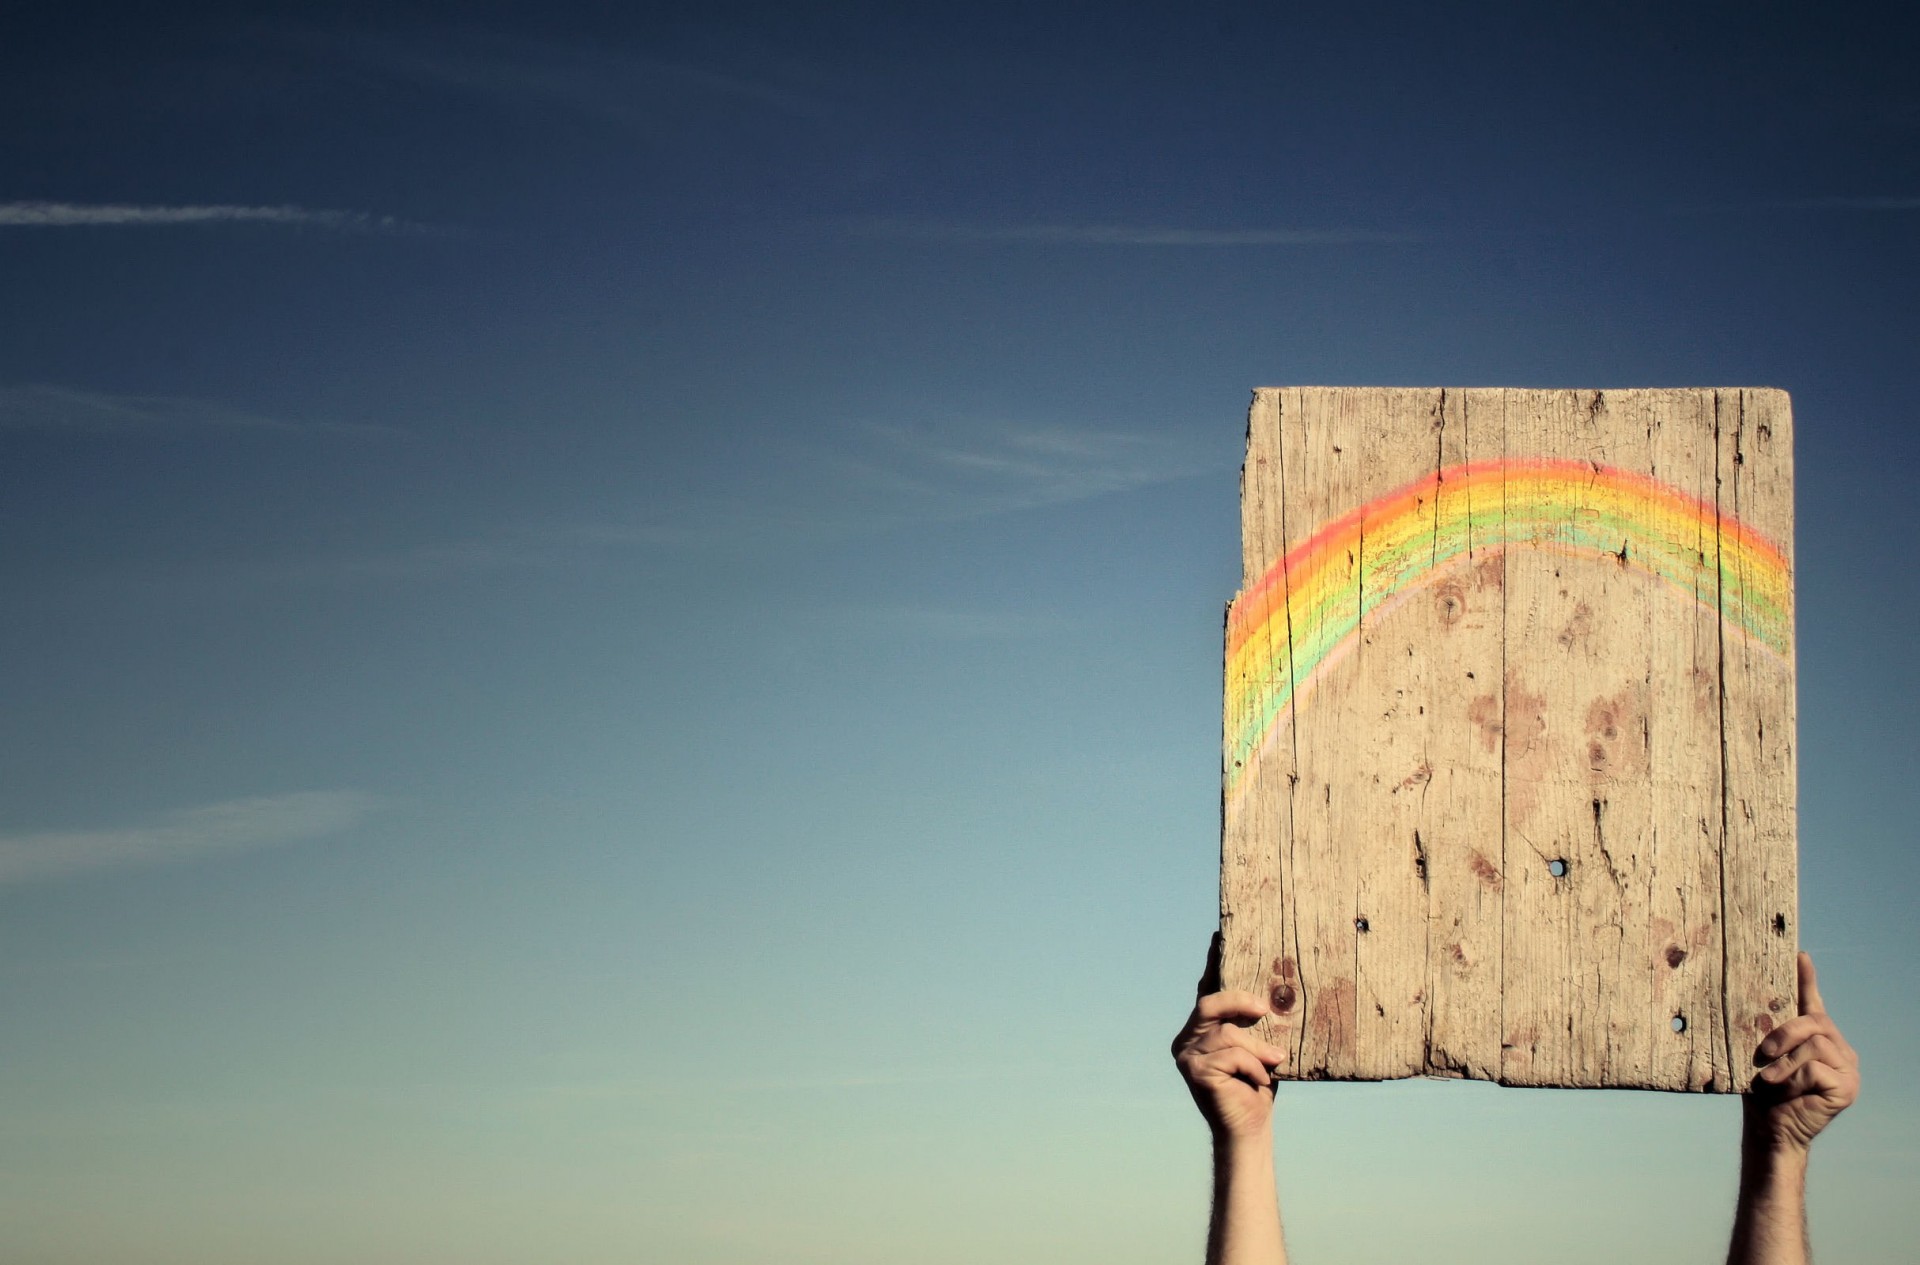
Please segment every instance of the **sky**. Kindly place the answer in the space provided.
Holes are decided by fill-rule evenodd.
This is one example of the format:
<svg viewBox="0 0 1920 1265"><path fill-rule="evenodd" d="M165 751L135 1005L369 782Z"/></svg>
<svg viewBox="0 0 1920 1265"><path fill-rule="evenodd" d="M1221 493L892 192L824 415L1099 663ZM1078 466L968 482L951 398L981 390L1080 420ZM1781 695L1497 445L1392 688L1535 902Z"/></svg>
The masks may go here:
<svg viewBox="0 0 1920 1265"><path fill-rule="evenodd" d="M1801 940L1864 1067L1863 1098L1815 1146L1810 1213L1823 1262L1901 1261L1920 1238L1920 871L1913 731L1920 457L1920 111L1912 30L1893 6L579 6L508 3L17 7L0 47L0 794L0 1258L23 1265L273 1262L1140 1262L1198 1258L1208 1195L1206 1137L1168 1058L1217 908L1222 608L1238 584L1238 469L1249 391L1259 385L1778 386L1796 419ZM1288 1236L1300 1262L1710 1260L1725 1250L1737 1161L1734 1099L1417 1081L1281 1088L1276 1144Z"/></svg>

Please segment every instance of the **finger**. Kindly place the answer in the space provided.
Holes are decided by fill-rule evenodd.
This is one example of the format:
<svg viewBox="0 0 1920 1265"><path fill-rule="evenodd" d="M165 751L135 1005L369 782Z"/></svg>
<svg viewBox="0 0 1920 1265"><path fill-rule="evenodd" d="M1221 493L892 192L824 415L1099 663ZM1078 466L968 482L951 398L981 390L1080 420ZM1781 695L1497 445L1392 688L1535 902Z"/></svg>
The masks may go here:
<svg viewBox="0 0 1920 1265"><path fill-rule="evenodd" d="M1812 1062L1798 1070L1782 1088L1782 1093L1791 1098L1817 1096L1831 1104L1835 1113L1852 1104L1854 1096L1845 1077L1837 1070L1822 1062Z"/></svg>
<svg viewBox="0 0 1920 1265"><path fill-rule="evenodd" d="M1235 1047L1214 1052L1206 1057L1199 1065L1202 1072L1231 1077L1264 1087L1273 1082L1266 1066L1248 1050Z"/></svg>
<svg viewBox="0 0 1920 1265"><path fill-rule="evenodd" d="M1819 992L1816 973L1810 954L1802 950L1797 957L1798 976L1799 1008L1800 1015L1825 1014L1825 1008Z"/></svg>
<svg viewBox="0 0 1920 1265"><path fill-rule="evenodd" d="M1247 1030L1231 1024L1215 1024L1209 1026L1198 1036L1193 1047L1196 1051L1207 1053L1229 1048L1249 1048Z"/></svg>
<svg viewBox="0 0 1920 1265"><path fill-rule="evenodd" d="M1813 1063L1824 1063L1837 1070L1841 1065L1840 1054L1833 1042L1823 1034L1815 1034L1766 1066L1760 1073L1762 1078L1774 1084L1786 1082L1803 1067Z"/></svg>
<svg viewBox="0 0 1920 1265"><path fill-rule="evenodd" d="M1252 993L1235 990L1208 993L1197 1001L1193 1012L1195 1020L1208 1023L1227 1022L1243 1025L1250 1024L1267 1015L1271 1009L1268 1002Z"/></svg>
<svg viewBox="0 0 1920 1265"><path fill-rule="evenodd" d="M1259 1039L1250 1029L1229 1025L1215 1025L1202 1034L1192 1047L1197 1052L1206 1053L1234 1047L1248 1050L1268 1066L1283 1063L1289 1058L1289 1052L1282 1047Z"/></svg>
<svg viewBox="0 0 1920 1265"><path fill-rule="evenodd" d="M1200 997L1220 990L1220 982L1221 956L1223 937L1221 932L1215 931L1210 941L1206 964L1196 990L1196 997Z"/></svg>
<svg viewBox="0 0 1920 1265"><path fill-rule="evenodd" d="M1203 1051L1197 1048L1184 1053L1175 1060L1186 1078L1193 1081L1201 1081L1212 1077L1237 1076L1247 1060L1257 1064L1259 1059L1252 1059L1250 1051L1231 1046Z"/></svg>
<svg viewBox="0 0 1920 1265"><path fill-rule="evenodd" d="M1769 1033L1756 1049L1756 1061L1762 1063L1771 1061L1794 1049L1813 1036L1824 1031L1837 1035L1824 1015L1801 1015L1787 1021Z"/></svg>

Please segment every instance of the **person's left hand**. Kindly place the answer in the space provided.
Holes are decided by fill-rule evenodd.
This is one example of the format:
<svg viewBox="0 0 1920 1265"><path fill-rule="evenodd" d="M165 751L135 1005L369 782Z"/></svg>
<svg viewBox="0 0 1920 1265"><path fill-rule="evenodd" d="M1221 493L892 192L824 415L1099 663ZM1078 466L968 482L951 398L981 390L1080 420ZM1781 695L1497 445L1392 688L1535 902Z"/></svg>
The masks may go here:
<svg viewBox="0 0 1920 1265"><path fill-rule="evenodd" d="M1806 1151L1814 1137L1857 1098L1860 1086L1859 1057L1824 1009L1811 957L1803 951L1798 957L1799 1014L1768 1034L1758 1045L1754 1061L1759 1070L1743 1105L1747 1124L1770 1149Z"/></svg>
<svg viewBox="0 0 1920 1265"><path fill-rule="evenodd" d="M1257 1038L1249 1028L1270 1013L1268 1001L1245 991L1220 991L1221 936L1214 935L1205 970L1199 982L1195 1007L1172 1043L1172 1055L1198 1107L1217 1139L1240 1141L1260 1138L1270 1126L1274 1097L1273 1078L1269 1070L1287 1061L1288 1051Z"/></svg>

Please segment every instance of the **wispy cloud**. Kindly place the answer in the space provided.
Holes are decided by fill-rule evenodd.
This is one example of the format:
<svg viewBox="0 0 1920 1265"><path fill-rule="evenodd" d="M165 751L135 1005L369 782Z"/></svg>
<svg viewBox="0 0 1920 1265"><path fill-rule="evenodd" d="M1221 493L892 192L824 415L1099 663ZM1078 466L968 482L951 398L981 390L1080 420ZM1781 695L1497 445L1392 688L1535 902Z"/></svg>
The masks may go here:
<svg viewBox="0 0 1920 1265"><path fill-rule="evenodd" d="M1232 464L1226 447L1214 452L1169 437L1063 426L988 427L959 435L890 424L865 427L864 442L850 446L835 458L849 486L849 503L865 510L910 519L965 518L1088 499L1200 474Z"/></svg>
<svg viewBox="0 0 1920 1265"><path fill-rule="evenodd" d="M104 830L0 835L0 884L15 884L97 870L162 865L263 849L341 833L363 821L378 805L376 798L355 790L316 791L224 801L182 811L150 824Z"/></svg>
<svg viewBox="0 0 1920 1265"><path fill-rule="evenodd" d="M647 483L599 508L561 514L532 510L431 539L241 563L222 562L165 576L163 583L408 584L610 565L643 553L727 555L765 549L771 540L788 545L818 544L1115 495L1170 481L1237 469L1238 435L1221 429L1218 442L1072 426L917 426L875 424L843 428L835 441L803 444L768 453L763 465L732 469L725 491L699 491L696 481ZM908 635L947 640L983 640L1049 635L1059 630L1048 615L900 607L819 618L856 618L893 624Z"/></svg>
<svg viewBox="0 0 1920 1265"><path fill-rule="evenodd" d="M1216 248L1377 244L1403 244L1421 240L1415 234L1348 227L1324 228L1269 227L1265 228L1214 229L1112 224L1042 224L992 225L954 223L874 220L857 222L849 227L862 235L944 243L997 243L1078 246L1136 246Z"/></svg>
<svg viewBox="0 0 1920 1265"><path fill-rule="evenodd" d="M646 495L646 519L578 520L518 534L528 557L578 560L632 549L717 550L764 547L767 541L820 542L1011 513L1126 493L1161 483L1238 468L1238 435L1222 430L1219 444L1199 444L1185 438L1067 425L913 425L877 423L844 427L836 438L780 451L763 468L736 470L731 493L705 496L663 486ZM871 614L918 627L923 635L962 639L1022 636L1055 631L1045 620L1015 614L903 609Z"/></svg>
<svg viewBox="0 0 1920 1265"><path fill-rule="evenodd" d="M0 228L50 228L201 225L248 222L362 232L419 232L421 227L392 217L362 212L303 208L297 206L86 204L50 201L16 201L0 203Z"/></svg>
<svg viewBox="0 0 1920 1265"><path fill-rule="evenodd" d="M683 487L658 486L633 499L644 506L632 517L608 516L502 524L479 537L403 548L364 558L317 561L311 575L347 580L410 579L502 570L587 565L633 552L763 549L768 541L819 542L1003 514L1125 493L1169 481L1238 468L1238 434L1222 430L1220 443L1205 446L1182 438L1062 425L919 426L872 424L843 428L836 440L779 452L766 468L735 470L731 492L704 495ZM1042 620L1014 614L901 609L871 614L918 627L921 634L951 639L1003 638L1055 631ZM284 574L310 574L297 566Z"/></svg>
<svg viewBox="0 0 1920 1265"><path fill-rule="evenodd" d="M285 582L410 582L517 571L549 570L578 560L576 550L571 554L556 544L555 533L528 528L507 528L490 536L443 541L403 544L377 551L305 559L275 564L264 571L266 577Z"/></svg>
<svg viewBox="0 0 1920 1265"><path fill-rule="evenodd" d="M674 120L686 106L737 106L796 117L820 117L833 109L804 82L819 78L789 64L759 76L740 72L738 59L724 71L628 51L581 44L508 39L473 31L439 35L433 40L357 37L349 43L313 34L300 42L343 56L398 79L492 98L505 103L544 102L628 127L649 131Z"/></svg>
<svg viewBox="0 0 1920 1265"><path fill-rule="evenodd" d="M1920 211L1920 196L1906 195L1834 195L1836 196L1755 198L1721 202L1688 203L1671 208L1674 213L1684 215L1744 214L1774 212L1804 212L1827 211L1852 212L1905 212Z"/></svg>
<svg viewBox="0 0 1920 1265"><path fill-rule="evenodd" d="M1835 196L1781 201L1778 205L1787 209L1828 210L1896 211L1909 211L1920 210L1920 196Z"/></svg>
<svg viewBox="0 0 1920 1265"><path fill-rule="evenodd" d="M683 513L673 521L580 521L535 519L497 523L471 534L441 539L405 542L354 551L338 551L219 567L216 573L220 578L278 585L414 584L489 576L561 571L655 550L676 552L741 543L708 529L692 513ZM174 576L167 582L179 584L182 577Z"/></svg>
<svg viewBox="0 0 1920 1265"><path fill-rule="evenodd" d="M168 434L204 430L260 431L293 434L341 434L388 436L403 433L389 427L370 424L298 421L264 415L205 400L159 395L117 394L43 384L0 385L0 432L33 430L109 434Z"/></svg>
<svg viewBox="0 0 1920 1265"><path fill-rule="evenodd" d="M1016 1080L1043 1079L1054 1072L1043 1064L1002 1065L992 1066L936 1066L854 1069L797 1075L743 1075L704 1071L657 1079L647 1078L562 1082L529 1085L508 1096L528 1103L579 1104L670 1097L684 1094L690 1085L698 1085L702 1092L833 1092L979 1082L1003 1083ZM1083 1068L1100 1075L1133 1069L1133 1064L1097 1063Z"/></svg>
<svg viewBox="0 0 1920 1265"><path fill-rule="evenodd" d="M846 607L813 612L810 621L840 637L862 634L918 642L987 642L1016 641L1056 634L1072 626L1066 618L1057 614L943 606L875 605Z"/></svg>

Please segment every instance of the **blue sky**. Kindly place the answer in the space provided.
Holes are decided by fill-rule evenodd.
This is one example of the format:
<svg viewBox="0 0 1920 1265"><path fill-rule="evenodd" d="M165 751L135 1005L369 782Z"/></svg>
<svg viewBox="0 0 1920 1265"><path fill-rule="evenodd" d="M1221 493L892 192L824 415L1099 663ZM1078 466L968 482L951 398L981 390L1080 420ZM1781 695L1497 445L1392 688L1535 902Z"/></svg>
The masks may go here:
<svg viewBox="0 0 1920 1265"><path fill-rule="evenodd" d="M1803 942L1866 1066L1864 1099L1817 1147L1811 1208L1823 1260L1888 1261L1920 1236L1920 1020L1912 726L1920 373L1920 108L1893 8L1384 6L1322 16L1251 7L598 8L499 4L47 8L9 18L0 64L0 578L0 1257L19 1262L1156 1261L1198 1253L1206 1199L1205 1138L1164 1053L1200 966L1216 899L1221 608L1238 581L1237 468L1248 391L1257 384L1772 385L1792 391L1797 422ZM1732 1100L1417 1083L1282 1090L1281 1199L1305 1261L1712 1259L1730 1221L1738 1111Z"/></svg>

